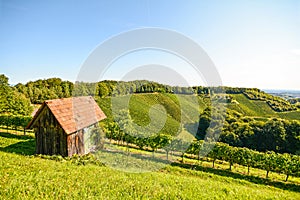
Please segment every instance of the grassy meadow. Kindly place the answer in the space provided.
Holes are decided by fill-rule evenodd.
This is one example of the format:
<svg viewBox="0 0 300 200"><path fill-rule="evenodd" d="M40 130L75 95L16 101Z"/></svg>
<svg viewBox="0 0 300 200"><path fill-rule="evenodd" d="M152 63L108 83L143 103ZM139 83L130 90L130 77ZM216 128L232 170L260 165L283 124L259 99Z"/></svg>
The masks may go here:
<svg viewBox="0 0 300 200"><path fill-rule="evenodd" d="M1 199L300 199L300 186L297 184L272 181L265 181L258 177L249 178L226 170L176 163L166 166L158 171L145 173L132 173L121 171L105 166L97 165L89 163L81 164L64 159L52 160L33 155L34 149L34 139L32 135L24 136L22 135L0 132L0 195Z"/></svg>

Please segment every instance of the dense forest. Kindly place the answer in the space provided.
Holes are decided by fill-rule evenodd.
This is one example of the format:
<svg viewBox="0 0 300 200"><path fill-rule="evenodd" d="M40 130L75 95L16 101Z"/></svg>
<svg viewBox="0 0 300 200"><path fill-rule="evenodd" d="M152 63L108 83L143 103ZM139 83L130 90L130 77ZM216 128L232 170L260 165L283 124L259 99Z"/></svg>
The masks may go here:
<svg viewBox="0 0 300 200"><path fill-rule="evenodd" d="M113 97L137 93L142 94L165 94L196 95L200 100L204 102L203 107L199 112L199 124L196 137L201 140L206 139L213 141L220 141L236 147L245 147L261 151L272 151L282 153L287 153L300 154L300 124L298 120L284 119L278 116L272 117L262 115L253 117L243 113L239 109L235 109L238 103L235 98L235 95L244 95L249 101L258 102L264 102L275 113L297 112L299 106L298 99L288 101L282 98L273 96L255 88L210 87L194 86L196 87L186 87L170 86L144 80L131 81L127 82L119 81L102 81L95 83L76 82L75 84L69 81L64 81L59 78L53 78L41 80L31 81L25 84L20 83L10 87L8 79L5 75L0 75L0 125L7 124L9 118L2 116L11 116L10 123L24 124L28 121L28 117L24 122L15 116L29 116L32 112L33 108L32 104L41 104L44 100L74 96L85 95L90 95L95 97L102 109L104 106L101 99L109 99ZM180 123L180 117L175 107L169 106L174 103L167 99L160 98L160 102L168 111L174 122L173 124ZM218 112L218 108L212 108L211 103L215 99L219 104L229 105L225 114ZM171 129L165 128L163 134L172 135ZM114 119L110 118L108 124L114 123ZM110 106L109 102L106 106Z"/></svg>

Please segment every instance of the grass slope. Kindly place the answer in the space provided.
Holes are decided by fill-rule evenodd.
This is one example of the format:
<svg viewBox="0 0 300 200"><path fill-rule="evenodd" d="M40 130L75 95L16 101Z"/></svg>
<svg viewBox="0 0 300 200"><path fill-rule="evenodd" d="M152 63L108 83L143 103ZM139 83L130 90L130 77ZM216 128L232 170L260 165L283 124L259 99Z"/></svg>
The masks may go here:
<svg viewBox="0 0 300 200"><path fill-rule="evenodd" d="M234 95L230 95L239 103L231 107L229 105L229 108L233 109L245 115L246 116L267 117L275 117L277 116L276 112L275 112L268 106L266 102L262 101L254 100L250 100L243 94L232 94Z"/></svg>
<svg viewBox="0 0 300 200"><path fill-rule="evenodd" d="M295 120L300 120L300 112L299 110L297 111L286 112L278 113L278 114L281 118Z"/></svg>
<svg viewBox="0 0 300 200"><path fill-rule="evenodd" d="M1 132L0 139L0 195L1 199L300 199L300 193L275 187L252 183L246 180L238 179L231 177L221 176L213 173L182 168L174 166L169 166L157 172L145 173L128 173L114 170L107 167L88 164L86 165L77 165L67 161L64 162L44 159L38 157L22 155L20 154L31 154L34 147L33 137L29 136L18 136ZM18 146L21 142L24 145Z"/></svg>
<svg viewBox="0 0 300 200"><path fill-rule="evenodd" d="M154 119L158 120L152 123L159 123L159 119L165 114L164 109L167 114L167 121L161 133L176 133L181 119L184 124L198 122L199 114L206 108L208 99L200 96L186 95L180 95L156 93L149 94L134 94L130 96L125 96L99 99L97 100L100 106L106 114L109 120L112 120L113 115L112 114L111 106L112 98L114 107L116 110L129 107L130 113L133 119L138 125L145 126L149 124ZM246 116L254 117L260 119L266 119L272 117L277 117L292 120L300 120L300 111L282 112L275 112L266 102L257 100L250 100L243 94L231 94L232 98L238 103L231 103L227 105L227 109L235 110ZM153 109L153 118L149 114L150 109ZM158 104L165 108L154 106Z"/></svg>
<svg viewBox="0 0 300 200"><path fill-rule="evenodd" d="M134 94L130 96L124 96L108 98L98 99L97 100L101 108L106 114L108 118L107 120L113 120L113 111L117 111L125 108L129 108L131 116L135 123L141 126L146 126L150 124L156 127L160 127L161 119L166 116L166 122L163 127L160 133L170 134L174 135L178 132L181 121L185 123L194 123L198 121L200 113L206 106L202 98L196 96L184 95L179 95L156 93L151 94Z"/></svg>
<svg viewBox="0 0 300 200"><path fill-rule="evenodd" d="M300 120L300 111L280 112L275 112L265 101L253 100L248 99L244 94L232 94L231 96L239 103L237 104L229 104L227 108L235 110L247 116L259 117L262 118L277 117L290 120Z"/></svg>

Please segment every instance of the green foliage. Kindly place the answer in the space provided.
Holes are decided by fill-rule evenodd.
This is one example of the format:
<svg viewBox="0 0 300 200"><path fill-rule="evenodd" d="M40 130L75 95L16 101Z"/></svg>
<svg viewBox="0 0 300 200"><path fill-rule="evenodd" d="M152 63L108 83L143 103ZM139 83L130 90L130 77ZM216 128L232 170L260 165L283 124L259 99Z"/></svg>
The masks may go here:
<svg viewBox="0 0 300 200"><path fill-rule="evenodd" d="M33 108L29 100L22 94L16 91L12 91L7 97L7 106L6 113L8 113L12 115L31 115Z"/></svg>
<svg viewBox="0 0 300 200"><path fill-rule="evenodd" d="M284 99L267 94L255 88L242 88L220 87L208 87L196 86L192 88L184 87L174 87L157 83L152 81L140 80L126 82L120 81L103 81L96 83L75 82L77 83L75 85L68 81L63 81L57 77L44 80L30 81L24 85L22 84L18 84L14 87L21 93L22 93L34 103L41 103L45 100L66 97L73 95L78 96L84 96L88 95L101 97L101 98L109 96L119 96L137 93L160 93L183 94L196 94L200 96L203 95L209 97L211 94L215 100L221 103L229 103L234 102L231 95L235 95L240 94L244 95L251 100L256 100L265 102L270 108L277 112L289 111L293 111L297 110L297 107ZM3 83L7 82L7 78L2 77ZM240 107L237 105L232 105L232 107ZM225 94L232 94L230 95L223 95Z"/></svg>
<svg viewBox="0 0 300 200"><path fill-rule="evenodd" d="M30 98L31 102L40 103L47 99L54 98L68 97L72 94L77 95L94 95L98 103L108 118L101 123L109 123L114 121L111 108L111 102L113 97L116 102L116 109L119 110L118 105L122 105L128 101L128 94L132 94L129 100L129 111L130 117L133 123L141 127L146 127L150 124L157 128L162 120L162 116L165 116L164 110L166 111L166 122L162 128L158 133L150 133L154 135L177 135L183 127L187 129L194 126L199 122L197 137L200 139L208 138L212 141L216 141L219 136L220 141L239 147L246 147L262 151L284 152L298 154L300 151L298 125L289 125L287 120L274 122L268 118L299 119L300 111L287 111L289 102L265 93L255 88L207 87L196 86L192 88L178 87L173 87L149 81L143 80L125 82L109 81L103 81L96 83L90 83L78 82L74 85L73 83L56 78L35 81L24 84L18 84L13 88L8 85L8 78L2 75L1 80L2 93L11 90L10 95L0 96L0 112L11 115L29 115L32 109L29 102L26 98ZM132 129L131 133L127 133L120 129L118 136L120 142L130 141L135 139L132 135L144 134ZM211 100L218 102L221 105L228 104L227 115L223 116L216 107L211 114ZM142 138L137 140L141 147L145 146ZM195 127L188 130L195 136ZM200 119L190 116L196 116L201 112ZM161 105L164 109L155 106L157 104ZM148 115L152 109L153 116ZM25 96L19 95L22 92ZM197 94L197 97L190 94Z"/></svg>
<svg viewBox="0 0 300 200"><path fill-rule="evenodd" d="M8 81L8 79L4 74L0 75L0 126L5 127L15 128L16 129L20 127L24 129L30 120L32 118L28 116L30 116L33 110L33 108L31 105L29 100L22 94L18 92L13 88L9 86Z"/></svg>
<svg viewBox="0 0 300 200"><path fill-rule="evenodd" d="M8 84L8 78L3 74L1 74L0 77L0 113L5 113L7 108L7 93L9 93L11 89L10 88Z"/></svg>
<svg viewBox="0 0 300 200"><path fill-rule="evenodd" d="M280 118L292 120L299 120L300 113L299 109L298 111L294 111L286 112L278 113L278 115Z"/></svg>
<svg viewBox="0 0 300 200"><path fill-rule="evenodd" d="M198 128L197 134L197 138L202 139L204 139L205 135L207 130L210 125L211 119L211 110L208 108L203 111L203 112L200 116Z"/></svg>
<svg viewBox="0 0 300 200"><path fill-rule="evenodd" d="M19 92L23 94L28 98L30 99L31 103L36 104L40 104L44 101L46 100L59 98L68 97L72 96L72 94L74 86L72 82L67 81L63 81L59 78L50 78L50 79L31 81L28 82L24 85L20 83L15 86L15 89Z"/></svg>
<svg viewBox="0 0 300 200"><path fill-rule="evenodd" d="M124 108L119 105L123 105L127 103L129 98L129 111L130 117L134 124L139 125L137 126L146 127L149 123L153 126L159 127L162 119L162 117L166 117L166 122L162 128L159 133L160 134L174 135L178 133L181 117L181 112L178 101L175 96L168 94L134 94L129 97L128 96L112 97L115 99L109 98L111 97L106 98L96 99L98 103L101 108L105 113L108 118L107 121L112 121L117 120L113 118L111 101L114 101L115 110L121 110ZM197 112L199 111L194 111L194 107L189 105L186 115L190 112ZM156 106L157 104L161 105L165 108L166 114L163 110ZM153 116L151 120L149 113L151 108ZM151 130L147 131L151 133Z"/></svg>
<svg viewBox="0 0 300 200"><path fill-rule="evenodd" d="M147 138L133 137L129 142L124 136L124 132L122 132L114 125L110 123L106 130L108 138L112 139L125 141L129 143L135 144L142 149L145 147L150 147L153 152L159 149L165 149L168 156L168 152L174 150L182 153L182 161L185 153L195 154L199 158L202 156L207 156L211 158L213 162L213 167L216 160L223 160L228 162L230 171L234 163L246 166L248 167L248 174L250 171L250 167L253 167L266 170L266 178L268 178L269 172L286 173L287 176L294 175L292 176L299 176L300 166L297 162L300 158L300 156L292 156L288 154L279 154L272 151L264 153L245 148L233 147L223 143L196 141L189 146L186 142L178 138L175 139L169 136L161 135L153 135ZM261 126L262 134L269 133L268 137L270 137L270 147L275 147L278 151L278 144L282 142L283 137L282 133L286 133L283 128L284 124L282 121L275 120L271 120ZM294 125L293 127L297 126L298 123L294 122L286 125L289 126ZM260 141L264 142L267 140L261 140ZM275 141L271 141L272 138Z"/></svg>
<svg viewBox="0 0 300 200"><path fill-rule="evenodd" d="M106 86L108 85L103 82L99 82L97 86L97 93L96 91L97 96L100 96L98 97L103 98L109 95L109 88Z"/></svg>
<svg viewBox="0 0 300 200"><path fill-rule="evenodd" d="M8 84L8 79L4 74L0 75L0 114L17 115L30 115L33 109L31 105L29 100L22 94L17 91Z"/></svg>
<svg viewBox="0 0 300 200"><path fill-rule="evenodd" d="M211 108L207 107L200 115L199 120L199 124L197 134L197 139L205 139L213 141L217 140L228 144L232 146L245 147L261 151L271 151L283 153L288 153L299 154L300 150L299 147L300 131L299 133L300 128L299 121L292 121L275 118L266 119L262 121L252 117L246 117L235 110L227 109L226 113L225 120L221 120L225 117L219 112L220 108L214 108L215 112L211 112ZM249 101L244 96L242 100ZM242 95L241 93L236 95ZM242 104L246 106L246 103Z"/></svg>

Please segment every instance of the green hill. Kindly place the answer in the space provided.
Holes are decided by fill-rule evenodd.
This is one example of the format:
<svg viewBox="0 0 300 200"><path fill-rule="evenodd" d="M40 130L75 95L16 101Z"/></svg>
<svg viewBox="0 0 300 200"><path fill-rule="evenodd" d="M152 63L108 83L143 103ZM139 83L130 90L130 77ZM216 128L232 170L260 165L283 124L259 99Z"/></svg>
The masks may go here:
<svg viewBox="0 0 300 200"><path fill-rule="evenodd" d="M97 100L100 106L106 114L109 121L113 119L112 109L114 110L118 110L126 108L129 108L130 113L132 118L134 122L141 126L145 126L151 123L160 123L160 119L164 116L166 111L166 124L160 133L166 133L168 134L177 132L181 120L184 122L197 122L199 119L199 115L202 110L207 106L203 101L203 99L196 96L186 95L163 94L161 93L154 93L152 94L135 94L126 96L99 98ZM153 109L151 113L152 115L152 122L149 113L150 109ZM164 107L157 107L158 104Z"/></svg>
<svg viewBox="0 0 300 200"><path fill-rule="evenodd" d="M142 94L135 94L128 96L113 97L115 109L119 109L128 107L131 115L136 124L144 125L150 124L149 110L152 106L155 111L154 113L163 114L161 109L155 108L153 106L158 104L163 106L167 112L167 122L164 131L169 132L168 126L175 126L182 118L183 122L196 122L199 120L198 116L209 104L209 98L202 96L188 95L180 94L150 93ZM281 118L291 120L300 120L300 110L295 111L279 112L274 111L265 101L257 100L252 100L248 98L243 94L231 94L229 95L232 99L231 103L225 104L228 110L233 110L238 112L244 116L266 119L269 118ZM110 120L112 120L111 97L104 98L98 98L97 100L100 106L104 111ZM125 104L129 101L129 105Z"/></svg>

